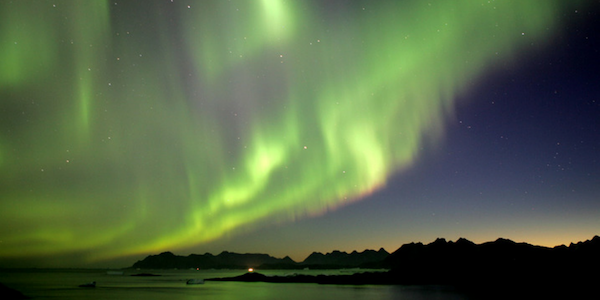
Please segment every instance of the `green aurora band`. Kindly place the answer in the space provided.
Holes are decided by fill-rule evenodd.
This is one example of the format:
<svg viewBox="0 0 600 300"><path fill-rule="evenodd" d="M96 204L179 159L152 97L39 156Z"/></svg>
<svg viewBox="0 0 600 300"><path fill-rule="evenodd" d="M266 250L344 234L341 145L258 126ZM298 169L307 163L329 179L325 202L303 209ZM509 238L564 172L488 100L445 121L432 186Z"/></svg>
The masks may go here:
<svg viewBox="0 0 600 300"><path fill-rule="evenodd" d="M359 198L385 185L387 177L412 165L425 143L438 141L458 95L474 84L487 70L514 58L517 52L549 38L555 29L561 1L368 1L331 7L317 1L199 1L186 4L164 1L127 3L110 1L1 1L0 5L0 89L1 101L0 162L0 256L12 258L76 254L85 262L185 248L245 230L322 213Z"/></svg>

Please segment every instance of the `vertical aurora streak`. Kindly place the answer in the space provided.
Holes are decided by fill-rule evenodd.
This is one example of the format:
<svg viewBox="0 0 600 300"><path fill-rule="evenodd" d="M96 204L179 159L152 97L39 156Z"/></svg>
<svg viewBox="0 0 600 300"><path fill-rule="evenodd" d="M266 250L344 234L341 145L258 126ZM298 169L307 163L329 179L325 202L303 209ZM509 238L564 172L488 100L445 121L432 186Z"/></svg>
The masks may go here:
<svg viewBox="0 0 600 300"><path fill-rule="evenodd" d="M411 166L425 141L434 142L442 135L445 118L452 113L456 97L477 82L477 78L496 65L513 59L522 48L533 43L541 43L552 34L560 1L459 1L432 3L417 1L363 2L324 8L333 12L329 15L318 14L317 1L252 1L153 2L139 3L100 1L21 1L1 3L0 52L3 121L0 136L0 179L3 198L0 204L0 256L17 257L79 253L86 261L187 247L250 228L320 214L371 192L384 185L388 176ZM127 16L138 9L137 18Z"/></svg>

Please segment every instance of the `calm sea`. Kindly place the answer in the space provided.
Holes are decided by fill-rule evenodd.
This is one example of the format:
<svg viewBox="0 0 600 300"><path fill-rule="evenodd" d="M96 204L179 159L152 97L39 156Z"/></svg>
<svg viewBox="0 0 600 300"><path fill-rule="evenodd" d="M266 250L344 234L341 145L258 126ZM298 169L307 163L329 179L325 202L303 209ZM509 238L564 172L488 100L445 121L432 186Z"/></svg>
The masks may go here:
<svg viewBox="0 0 600 300"><path fill-rule="evenodd" d="M122 275L110 275L104 270L59 270L39 269L37 270L0 270L0 282L7 286L20 291L33 299L138 299L142 300L165 299L175 300L194 299L244 299L248 300L259 299L308 299L313 300L326 299L330 300L389 299L420 300L441 299L459 300L467 297L448 288L426 286L330 285L308 284L292 284L229 282L208 282L198 285L186 285L186 279L201 278L229 277L244 274L242 270L189 270L151 271L150 273L160 275L155 277L141 277L129 276L142 271L127 271ZM326 274L348 274L348 271L330 270L307 270L292 272L311 275ZM260 270L259 272L266 275L285 275L292 271ZM93 281L97 282L97 288L79 288L78 285Z"/></svg>

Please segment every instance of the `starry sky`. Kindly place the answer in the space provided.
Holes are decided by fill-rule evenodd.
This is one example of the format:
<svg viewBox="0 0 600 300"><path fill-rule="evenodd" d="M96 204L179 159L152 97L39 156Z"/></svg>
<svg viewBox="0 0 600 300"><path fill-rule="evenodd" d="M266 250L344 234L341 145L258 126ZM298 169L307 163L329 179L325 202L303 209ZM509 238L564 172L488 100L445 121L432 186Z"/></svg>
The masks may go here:
<svg viewBox="0 0 600 300"><path fill-rule="evenodd" d="M202 1L182 0L120 1L31 0L0 1L0 266L75 267L125 267L148 255L168 251L182 255L221 251L266 253L301 261L314 251L385 249L392 252L405 243L464 237L478 243L503 237L549 247L588 239L600 232L600 2L595 0L408 1L312 0Z"/></svg>

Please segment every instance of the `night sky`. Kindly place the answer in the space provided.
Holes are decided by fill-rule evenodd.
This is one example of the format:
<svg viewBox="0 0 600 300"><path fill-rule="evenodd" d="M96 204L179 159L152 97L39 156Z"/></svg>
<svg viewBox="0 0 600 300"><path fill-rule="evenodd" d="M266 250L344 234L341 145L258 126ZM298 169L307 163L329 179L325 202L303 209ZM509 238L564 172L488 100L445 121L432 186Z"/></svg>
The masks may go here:
<svg viewBox="0 0 600 300"><path fill-rule="evenodd" d="M208 1L175 0L137 1L0 1L0 267L125 267L150 254L170 251L182 255L221 251L265 253L301 261L314 251L385 249L391 253L404 243L464 237L478 243L502 237L548 247L589 239L600 232L600 1L523 0L487 1L318 1L314 0Z"/></svg>

